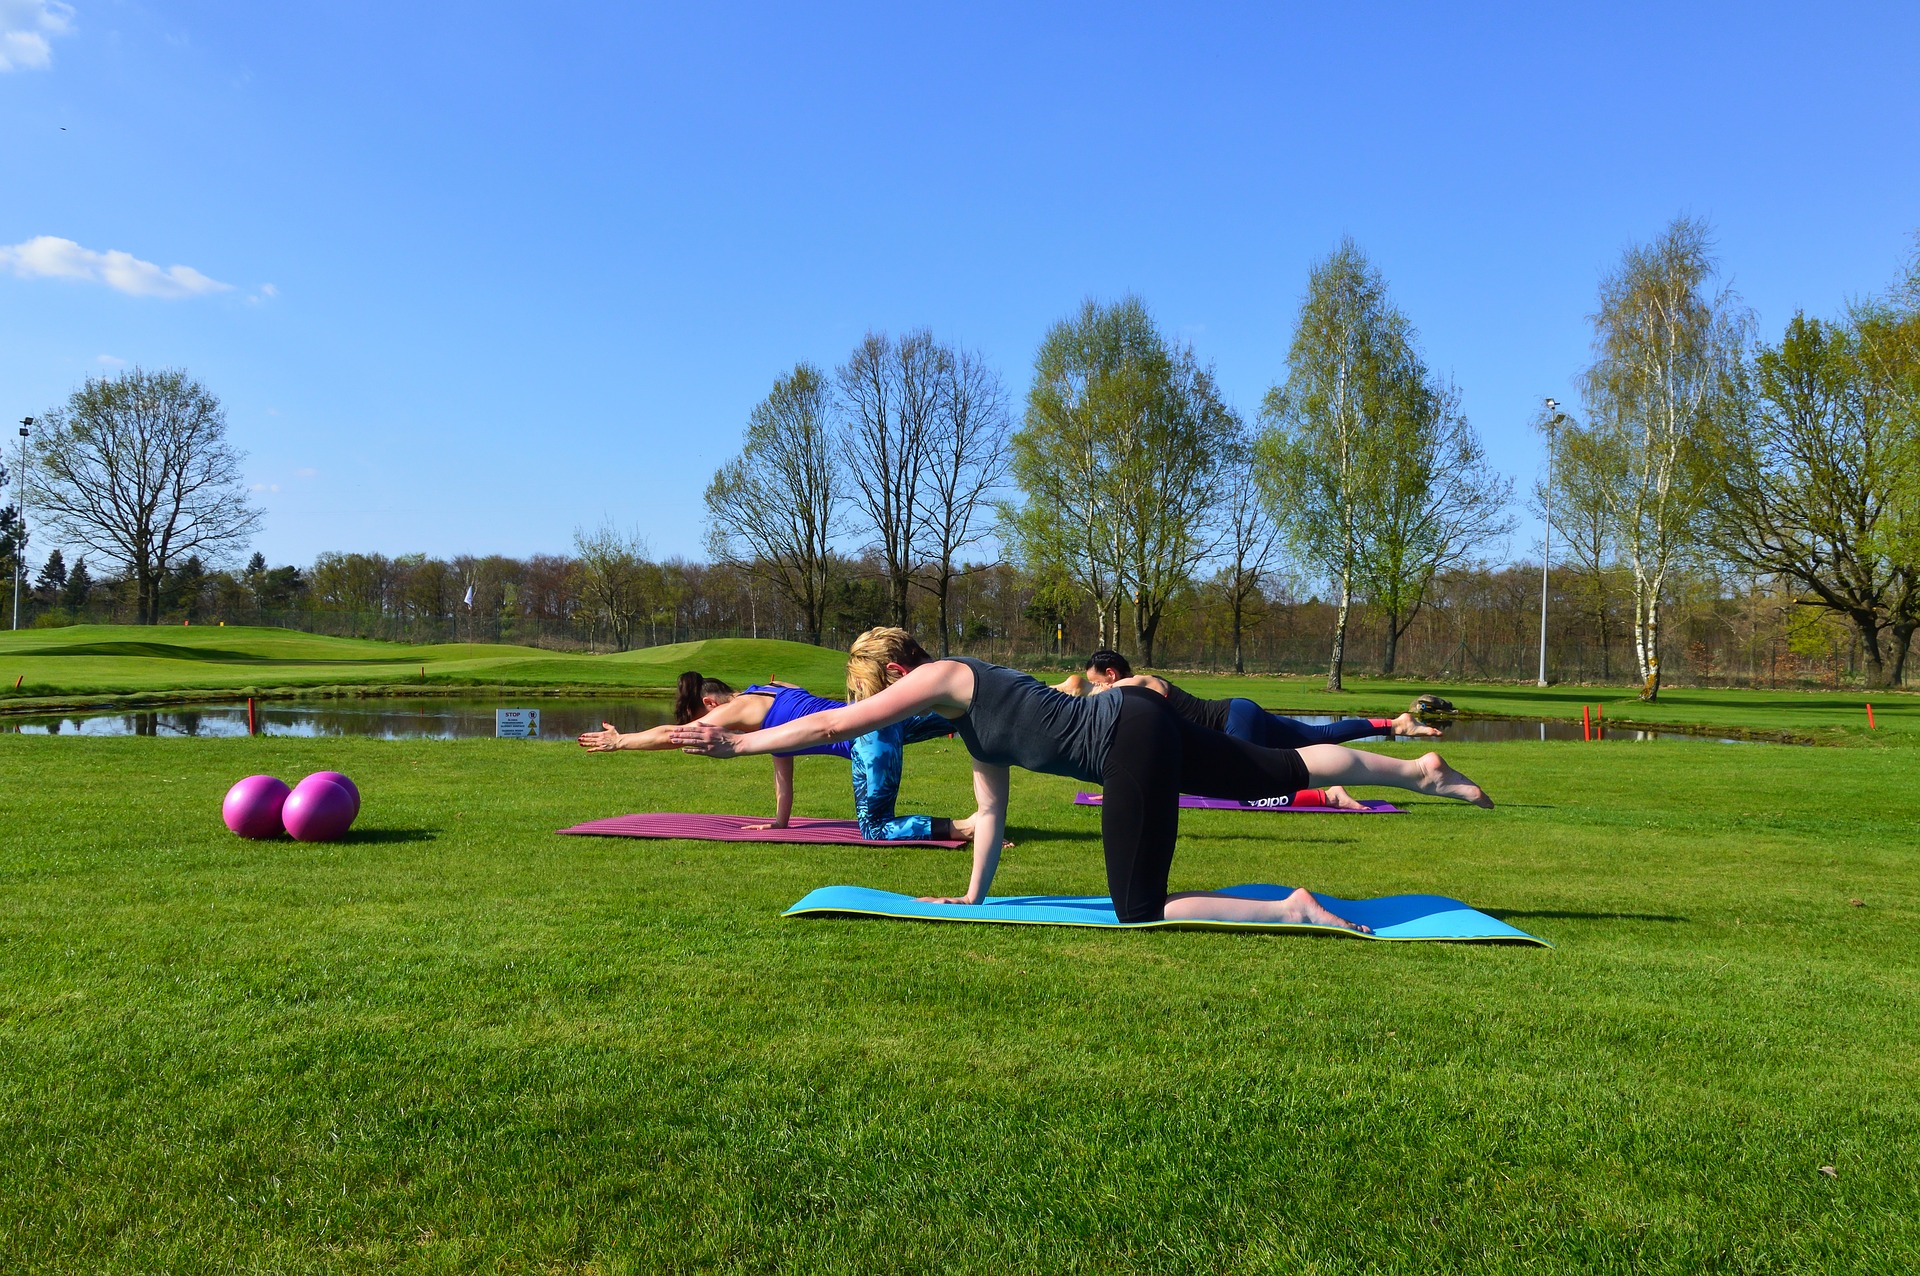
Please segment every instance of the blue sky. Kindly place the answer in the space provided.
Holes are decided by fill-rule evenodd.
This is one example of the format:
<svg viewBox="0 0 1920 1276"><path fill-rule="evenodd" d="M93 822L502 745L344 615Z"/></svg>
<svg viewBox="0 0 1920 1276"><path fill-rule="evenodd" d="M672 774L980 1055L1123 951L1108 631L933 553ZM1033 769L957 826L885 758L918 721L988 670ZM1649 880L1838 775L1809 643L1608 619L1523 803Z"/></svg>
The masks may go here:
<svg viewBox="0 0 1920 1276"><path fill-rule="evenodd" d="M1681 211L1712 221L1727 274L1770 332L1798 308L1824 314L1889 283L1920 225L1920 5L1262 6L766 6L245 4L0 0L0 417L38 414L88 376L127 364L187 367L222 397L268 519L257 545L276 563L331 550L527 553L567 549L574 527L611 520L641 530L657 554L701 554L701 490L776 375L801 358L832 366L866 330L921 326L985 353L1022 395L1041 333L1084 298L1141 294L1165 328L1214 362L1235 405L1251 413L1281 364L1309 264L1350 233L1384 272L1434 366L1454 374L1495 463L1526 487L1542 459L1526 423L1544 394L1572 401L1598 276Z"/></svg>

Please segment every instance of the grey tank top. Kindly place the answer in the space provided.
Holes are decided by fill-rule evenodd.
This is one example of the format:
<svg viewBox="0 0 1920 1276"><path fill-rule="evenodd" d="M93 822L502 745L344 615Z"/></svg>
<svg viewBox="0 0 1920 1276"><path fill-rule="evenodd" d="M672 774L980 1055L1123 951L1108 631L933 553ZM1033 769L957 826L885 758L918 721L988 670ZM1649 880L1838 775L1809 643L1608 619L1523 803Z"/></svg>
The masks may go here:
<svg viewBox="0 0 1920 1276"><path fill-rule="evenodd" d="M1123 697L1116 693L1080 698L1049 688L1024 673L973 658L953 657L974 671L975 687L970 712L952 723L975 760L1077 779L1089 783L1103 783L1104 764L1118 723Z"/></svg>

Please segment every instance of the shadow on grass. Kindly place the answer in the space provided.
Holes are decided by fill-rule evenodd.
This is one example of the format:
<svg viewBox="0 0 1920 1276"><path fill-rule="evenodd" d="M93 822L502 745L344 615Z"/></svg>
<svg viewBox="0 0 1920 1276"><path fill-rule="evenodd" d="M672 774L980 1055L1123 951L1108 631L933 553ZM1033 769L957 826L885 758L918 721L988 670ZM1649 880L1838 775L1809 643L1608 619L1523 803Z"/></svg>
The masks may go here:
<svg viewBox="0 0 1920 1276"><path fill-rule="evenodd" d="M1689 923L1690 918L1678 915L1613 912L1596 912L1557 910L1511 910L1482 907L1477 910L1502 921L1518 918L1535 919L1622 920L1670 923Z"/></svg>
<svg viewBox="0 0 1920 1276"><path fill-rule="evenodd" d="M373 828L361 830L353 830L335 840L338 844L361 845L425 842L437 839L443 830L436 828Z"/></svg>

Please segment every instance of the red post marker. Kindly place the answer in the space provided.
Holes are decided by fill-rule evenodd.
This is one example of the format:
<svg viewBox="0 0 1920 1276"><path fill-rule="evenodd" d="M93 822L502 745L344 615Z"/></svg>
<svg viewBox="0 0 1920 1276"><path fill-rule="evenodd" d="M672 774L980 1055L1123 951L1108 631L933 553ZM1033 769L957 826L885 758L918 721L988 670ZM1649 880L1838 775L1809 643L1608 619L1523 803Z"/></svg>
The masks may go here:
<svg viewBox="0 0 1920 1276"><path fill-rule="evenodd" d="M19 690L22 684L24 678L23 674L16 678L16 682L15 691Z"/></svg>
<svg viewBox="0 0 1920 1276"><path fill-rule="evenodd" d="M1866 705L1866 711L1868 723L1870 729L1877 729L1874 718L1872 706L1869 701Z"/></svg>
<svg viewBox="0 0 1920 1276"><path fill-rule="evenodd" d="M1592 726L1589 706L1583 704L1583 740L1592 741Z"/></svg>
<svg viewBox="0 0 1920 1276"><path fill-rule="evenodd" d="M249 737L257 734L256 729L255 698L249 697L247 705Z"/></svg>

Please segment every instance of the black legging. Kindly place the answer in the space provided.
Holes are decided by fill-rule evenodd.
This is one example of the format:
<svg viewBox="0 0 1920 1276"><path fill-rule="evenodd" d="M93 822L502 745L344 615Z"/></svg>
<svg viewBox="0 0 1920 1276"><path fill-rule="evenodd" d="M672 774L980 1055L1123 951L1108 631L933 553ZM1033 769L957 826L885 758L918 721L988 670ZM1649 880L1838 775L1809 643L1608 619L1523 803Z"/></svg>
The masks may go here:
<svg viewBox="0 0 1920 1276"><path fill-rule="evenodd" d="M1142 687L1120 688L1123 703L1103 772L1102 831L1109 888L1118 919L1128 923L1162 919L1179 821L1178 797L1183 794L1243 800L1290 794L1308 786L1308 770L1295 750L1261 748L1190 723L1176 715L1161 696Z"/></svg>

